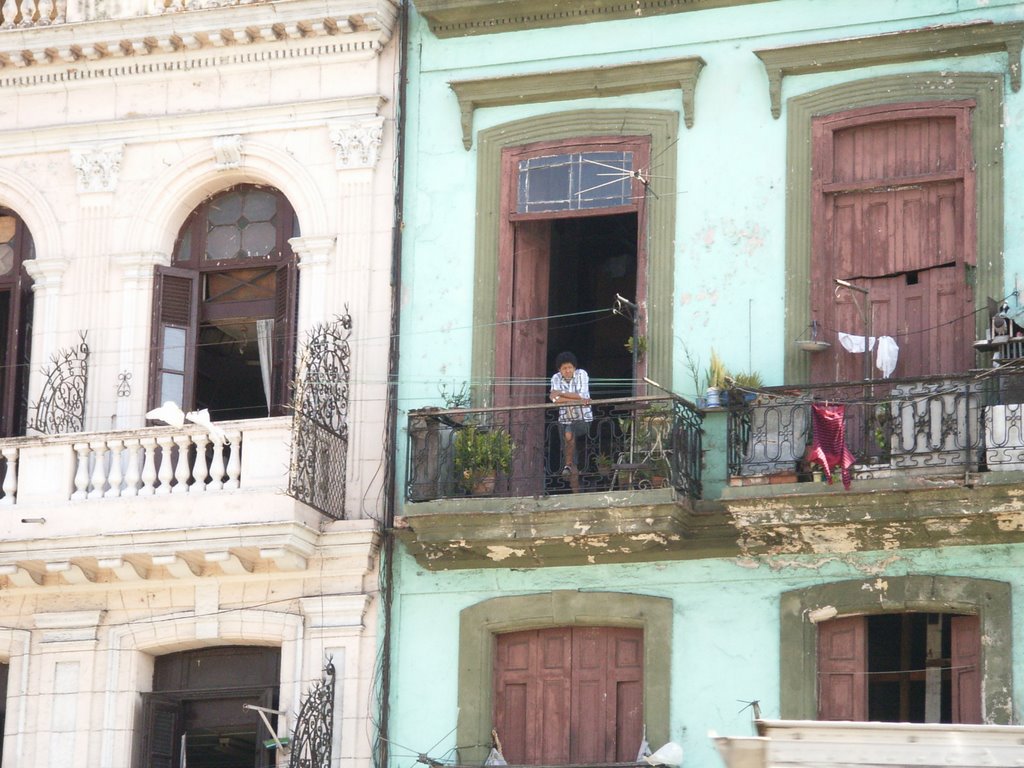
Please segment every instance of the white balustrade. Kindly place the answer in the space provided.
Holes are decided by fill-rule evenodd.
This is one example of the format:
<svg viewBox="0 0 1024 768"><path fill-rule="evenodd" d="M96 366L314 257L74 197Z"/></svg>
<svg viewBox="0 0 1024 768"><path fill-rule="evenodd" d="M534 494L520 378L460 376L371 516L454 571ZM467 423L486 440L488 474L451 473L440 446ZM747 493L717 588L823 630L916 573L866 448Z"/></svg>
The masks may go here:
<svg viewBox="0 0 1024 768"><path fill-rule="evenodd" d="M243 433L234 430L227 439L202 432L162 432L154 436L138 437L113 436L73 444L76 461L73 500L194 493L237 489L241 487L241 471L240 450ZM15 467L15 475L3 477L4 497L0 503L11 503L16 486L17 449L11 459L6 448L3 453L9 467Z"/></svg>
<svg viewBox="0 0 1024 768"><path fill-rule="evenodd" d="M0 500L0 505L12 505L16 502L17 486L17 467L19 455L19 450L15 447L4 447L0 452L5 460L3 470L2 488L3 496Z"/></svg>
<svg viewBox="0 0 1024 768"><path fill-rule="evenodd" d="M192 425L184 428L158 427L119 432L15 438L0 445L0 505L55 503L59 499L94 502L124 498L201 494L263 488L277 493L287 488L288 479L290 419L282 418L225 423L225 433L209 433ZM250 446L243 462L242 445L250 433Z"/></svg>

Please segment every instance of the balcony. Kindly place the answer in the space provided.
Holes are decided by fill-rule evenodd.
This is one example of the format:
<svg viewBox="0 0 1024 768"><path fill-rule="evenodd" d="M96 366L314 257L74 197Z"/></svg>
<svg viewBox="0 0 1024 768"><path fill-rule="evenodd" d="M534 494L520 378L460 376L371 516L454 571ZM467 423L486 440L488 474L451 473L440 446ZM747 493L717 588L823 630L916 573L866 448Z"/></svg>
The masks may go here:
<svg viewBox="0 0 1024 768"><path fill-rule="evenodd" d="M301 570L314 551L324 516L342 518L344 509L320 507L344 496L344 446L325 444L325 436L304 425L302 439L294 441L292 417L216 423L221 432L194 426L18 438L0 442L0 573L14 587L102 580L106 571L115 579L198 576L207 572L242 573L260 569ZM373 537L372 521L336 527L340 536ZM293 452L292 445L307 446Z"/></svg>
<svg viewBox="0 0 1024 768"><path fill-rule="evenodd" d="M1018 491L1024 479L1024 370L1008 366L967 376L799 387L769 387L732 400L728 407L700 410L683 400L649 398L595 403L595 418L581 442L577 470L564 476L556 406L533 406L516 409L421 410L409 414L406 500L397 523L412 552L429 568L534 566L584 562L614 562L636 558L737 556L755 558L842 551L1024 541L1024 503ZM815 402L843 406L844 441L853 458L849 491L837 477L830 485L807 457L814 442L811 413ZM462 454L470 436L506 434L509 460L493 473L478 473Z"/></svg>
<svg viewBox="0 0 1024 768"><path fill-rule="evenodd" d="M575 460L567 463L558 418L559 406L543 405L502 408L415 411L409 414L406 502L397 526L418 556L443 568L453 560L463 567L501 563L553 563L589 557L593 553L625 559L637 551L660 550L677 542L680 510L701 495L701 413L683 399L650 397L594 401L593 419L575 440Z"/></svg>

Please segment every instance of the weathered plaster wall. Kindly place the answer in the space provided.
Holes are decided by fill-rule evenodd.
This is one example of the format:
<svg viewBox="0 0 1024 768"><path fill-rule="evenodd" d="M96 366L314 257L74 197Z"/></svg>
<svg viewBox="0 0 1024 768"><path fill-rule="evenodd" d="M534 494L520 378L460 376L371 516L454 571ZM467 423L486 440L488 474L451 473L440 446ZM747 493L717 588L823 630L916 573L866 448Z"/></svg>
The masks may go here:
<svg viewBox="0 0 1024 768"><path fill-rule="evenodd" d="M792 556L758 559L727 559L527 570L498 570L427 573L406 555L398 561L392 709L392 766L409 766L415 757L406 750L429 751L430 757L454 759L458 675L459 611L495 596L565 590L628 592L670 598L673 602L672 644L658 650L671 656L671 738L684 745L687 766L719 766L719 759L706 735L709 730L732 735L751 734L750 713L741 702L759 699L764 717L779 717L780 663L796 649L779 648L779 595L789 590L862 578L864 591L883 597L888 577L926 574L1008 581L1017 600L1024 590L1024 545L901 551L855 555ZM1013 720L1020 720L1024 657L1018 651L1013 666L1015 710ZM1013 619L1013 644L1024 648L1024 621L1017 612Z"/></svg>
<svg viewBox="0 0 1024 768"><path fill-rule="evenodd" d="M414 11L411 25L402 308L403 332L400 407L404 410L438 402L438 386L457 387L470 378L477 148L462 148L459 109L450 81L700 55L707 63L696 87L695 125L690 129L681 128L677 145L677 209L675 238L673 388L684 395L695 395L683 352L688 349L705 365L713 346L731 369L761 371L766 384L781 384L784 352L792 341L784 333L785 290L784 286L787 98L852 80L909 72L962 71L1001 73L1008 69L1005 52L788 77L782 82L783 112L779 120L771 118L767 77L755 49L982 20L1005 22L1024 19L1020 3L941 0L871 0L857 4L855 17L848 5L807 0L783 0L749 6L530 31L436 40ZM1024 282L1024 219L1013 207L1013 180L1024 170L1024 94L1012 93L1006 78L1006 145L1005 292ZM590 107L682 110L678 90L608 98L481 109L475 112L475 132L533 115Z"/></svg>

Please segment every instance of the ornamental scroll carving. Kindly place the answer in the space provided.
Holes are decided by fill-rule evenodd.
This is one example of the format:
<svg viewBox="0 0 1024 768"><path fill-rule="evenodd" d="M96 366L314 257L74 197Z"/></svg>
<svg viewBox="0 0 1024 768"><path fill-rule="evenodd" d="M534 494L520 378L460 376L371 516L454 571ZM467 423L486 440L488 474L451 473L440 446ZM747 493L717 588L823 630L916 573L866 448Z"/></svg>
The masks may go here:
<svg viewBox="0 0 1024 768"><path fill-rule="evenodd" d="M378 116L345 122L332 123L329 127L330 140L335 150L337 168L373 168L378 163L383 137L384 118Z"/></svg>
<svg viewBox="0 0 1024 768"><path fill-rule="evenodd" d="M115 145L89 146L71 149L71 162L77 173L77 189L79 193L113 192L117 186L124 147L123 143Z"/></svg>

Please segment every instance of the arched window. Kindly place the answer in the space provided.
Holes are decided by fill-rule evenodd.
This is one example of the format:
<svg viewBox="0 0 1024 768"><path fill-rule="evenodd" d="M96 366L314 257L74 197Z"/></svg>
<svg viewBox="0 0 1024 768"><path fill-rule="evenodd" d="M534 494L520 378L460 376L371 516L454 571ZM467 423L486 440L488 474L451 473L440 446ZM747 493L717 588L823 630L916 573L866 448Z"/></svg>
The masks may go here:
<svg viewBox="0 0 1024 768"><path fill-rule="evenodd" d="M32 237L21 218L11 211L0 207L0 335L2 374L0 378L0 437L24 434L27 409L27 386L30 361L32 305L32 281L23 267L25 261L35 257Z"/></svg>
<svg viewBox="0 0 1024 768"><path fill-rule="evenodd" d="M171 400L187 411L208 408L214 420L253 418L281 414L288 401L294 354L297 273L289 239L298 235L298 223L292 207L278 190L241 184L209 198L194 211L179 232L171 266L156 270L150 399L152 407Z"/></svg>

